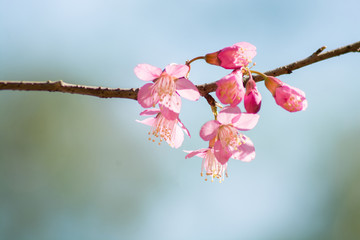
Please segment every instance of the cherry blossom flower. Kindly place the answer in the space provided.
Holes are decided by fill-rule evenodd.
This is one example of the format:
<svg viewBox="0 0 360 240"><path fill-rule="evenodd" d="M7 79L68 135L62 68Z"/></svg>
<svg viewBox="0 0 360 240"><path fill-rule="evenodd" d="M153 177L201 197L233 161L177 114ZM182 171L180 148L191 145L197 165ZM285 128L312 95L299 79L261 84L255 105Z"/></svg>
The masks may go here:
<svg viewBox="0 0 360 240"><path fill-rule="evenodd" d="M239 70L235 70L218 81L215 83L217 84L216 95L222 104L230 104L230 106L234 107L236 106L240 103L243 98L245 93L245 89L243 85L242 76L242 72L239 68Z"/></svg>
<svg viewBox="0 0 360 240"><path fill-rule="evenodd" d="M239 130L244 131L252 129L257 123L260 116L256 114L242 113L238 107L226 107L219 112L216 120L212 120L205 123L200 130L200 136L203 140L208 141L215 139L214 149L214 153L218 161L222 164L226 164L230 157L234 156L234 158L244 161L251 161L255 156L255 151L254 146L250 139L238 131Z"/></svg>
<svg viewBox="0 0 360 240"><path fill-rule="evenodd" d="M306 109L308 105L305 95L305 93L301 90L297 88L288 85L276 78L271 76L268 76L265 80L265 84L274 97L277 104L286 110L290 112L295 112L303 110L307 110Z"/></svg>
<svg viewBox="0 0 360 240"><path fill-rule="evenodd" d="M155 117L148 118L141 121L136 119L136 121L152 127L148 134L160 139L158 144L160 145L162 141L166 141L172 148L177 148L181 146L184 139L184 131L189 137L190 134L186 127L183 124L178 117L175 119L170 120L164 117L160 109L147 109L139 114L145 116L156 115ZM155 139L152 139L149 135L149 140L155 142Z"/></svg>
<svg viewBox="0 0 360 240"><path fill-rule="evenodd" d="M224 48L221 50L213 53L205 54L205 60L207 63L220 66L226 69L237 69L242 67L246 67L252 60L256 54L256 47L250 43L244 42L240 42L228 47Z"/></svg>
<svg viewBox="0 0 360 240"><path fill-rule="evenodd" d="M262 98L260 93L258 92L255 81L254 81L251 76L250 78L246 84L246 92L244 98L244 104L245 108L248 113L256 113L260 111Z"/></svg>
<svg viewBox="0 0 360 240"><path fill-rule="evenodd" d="M134 72L139 79L146 81L152 81L152 83L148 83L141 87L138 93L138 101L141 106L145 108L155 107L158 102L162 105L162 111L167 108L167 111L164 110L163 114L170 119L175 119L180 111L181 105L181 101L180 96L190 100L195 101L199 99L200 95L196 86L185 77L190 69L187 65L175 64L167 65L163 71L161 69L148 64L140 64L135 67Z"/></svg>
<svg viewBox="0 0 360 240"><path fill-rule="evenodd" d="M197 156L203 158L202 163L201 172L201 176L203 176L203 172L205 169L205 181L207 181L207 176L211 176L212 183L214 178L218 178L221 183L224 179L224 176L228 177L227 172L227 163L223 164L220 163L216 158L214 154L214 149L210 147L206 148L192 151L184 151L189 153L184 157L186 158L190 158L194 156Z"/></svg>

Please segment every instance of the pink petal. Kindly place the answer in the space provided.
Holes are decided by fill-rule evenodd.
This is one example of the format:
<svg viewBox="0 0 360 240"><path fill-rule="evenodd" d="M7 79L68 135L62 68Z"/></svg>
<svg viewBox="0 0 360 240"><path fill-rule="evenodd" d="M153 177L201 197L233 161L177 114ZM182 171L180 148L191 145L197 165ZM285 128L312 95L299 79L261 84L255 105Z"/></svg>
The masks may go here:
<svg viewBox="0 0 360 240"><path fill-rule="evenodd" d="M201 97L197 88L192 82L185 78L181 78L176 81L176 90L179 95L189 100L196 101Z"/></svg>
<svg viewBox="0 0 360 240"><path fill-rule="evenodd" d="M160 105L161 113L166 119L170 120L174 120L178 118L179 117L179 113L176 113L168 108L163 106L164 105L158 104Z"/></svg>
<svg viewBox="0 0 360 240"><path fill-rule="evenodd" d="M241 114L241 110L237 107L224 107L219 113L217 117L217 120L222 124L228 124L232 123L232 120L240 114Z"/></svg>
<svg viewBox="0 0 360 240"><path fill-rule="evenodd" d="M139 89L138 95L137 97L138 102L142 107L147 108L155 106L155 104L159 101L158 98L158 94L152 95L151 91L153 84L154 83L147 83Z"/></svg>
<svg viewBox="0 0 360 240"><path fill-rule="evenodd" d="M234 70L233 72L225 76L215 83L217 84L216 95L221 103L226 104L230 104L230 106L234 107L238 105L240 103L244 96L245 92L245 88L243 87L242 76L241 70Z"/></svg>
<svg viewBox="0 0 360 240"><path fill-rule="evenodd" d="M203 140L208 141L212 139L217 135L218 129L221 124L217 121L216 120L212 120L207 122L202 126L202 127L200 131L200 136Z"/></svg>
<svg viewBox="0 0 360 240"><path fill-rule="evenodd" d="M189 71L189 67L187 65L177 64L170 64L166 66L165 70L167 74L173 77L178 78L184 77L188 72Z"/></svg>
<svg viewBox="0 0 360 240"><path fill-rule="evenodd" d="M189 130L185 127L185 125L179 120L181 119L178 119L178 123L179 125L189 137L191 137L190 134Z"/></svg>
<svg viewBox="0 0 360 240"><path fill-rule="evenodd" d="M170 141L170 139L168 140L167 141L170 146L174 148L179 148L181 146L184 139L184 134L182 128L180 126L176 125L174 131L174 137L173 135Z"/></svg>
<svg viewBox="0 0 360 240"><path fill-rule="evenodd" d="M290 112L295 112L299 111L304 110L306 109L308 104L305 95L305 93L301 90L291 86L285 84L282 86L277 88L276 91L275 96L275 100L278 105L282 107L286 110Z"/></svg>
<svg viewBox="0 0 360 240"><path fill-rule="evenodd" d="M158 109L147 109L140 113L141 116L148 116L157 114L161 111Z"/></svg>
<svg viewBox="0 0 360 240"><path fill-rule="evenodd" d="M218 55L219 61L220 59L221 66L227 69L234 69L238 68L243 67L249 64L249 63L256 54L256 47L249 43L244 42L240 42L229 47L227 47L221 50Z"/></svg>
<svg viewBox="0 0 360 240"><path fill-rule="evenodd" d="M238 150L233 153L232 158L246 162L248 162L252 161L255 157L256 156L255 149L253 142L248 138L246 137L247 138L246 142L238 146Z"/></svg>
<svg viewBox="0 0 360 240"><path fill-rule="evenodd" d="M161 75L162 71L162 69L158 68L148 64L138 64L134 69L135 75L140 79L146 81L151 81L157 78Z"/></svg>
<svg viewBox="0 0 360 240"><path fill-rule="evenodd" d="M229 159L232 155L231 151L226 147L223 147L220 141L216 141L214 147L214 154L217 160L223 165L227 163Z"/></svg>
<svg viewBox="0 0 360 240"><path fill-rule="evenodd" d="M246 49L246 55L251 59L255 57L256 55L256 47L253 45L247 42L240 42L233 45L240 47L241 47L245 49Z"/></svg>
<svg viewBox="0 0 360 240"><path fill-rule="evenodd" d="M153 126L156 120L156 119L154 116L153 118L149 118L142 120L137 120L135 121L146 125Z"/></svg>
<svg viewBox="0 0 360 240"><path fill-rule="evenodd" d="M180 96L176 93L175 93L170 96L171 95L166 95L159 104L160 104L160 107L161 111L165 118L172 120L177 118L179 113L180 113L181 107L181 100Z"/></svg>
<svg viewBox="0 0 360 240"><path fill-rule="evenodd" d="M236 127L238 130L245 131L249 130L255 127L258 122L259 118L259 116L258 114L242 113L241 113L240 117L235 119L236 121L232 123L234 127Z"/></svg>
<svg viewBox="0 0 360 240"><path fill-rule="evenodd" d="M205 149L201 149L192 151L187 151L185 150L183 151L189 153L185 156L186 160L188 158L194 157L192 156L197 156L203 158L205 157L206 153L208 150L208 148L203 148Z"/></svg>

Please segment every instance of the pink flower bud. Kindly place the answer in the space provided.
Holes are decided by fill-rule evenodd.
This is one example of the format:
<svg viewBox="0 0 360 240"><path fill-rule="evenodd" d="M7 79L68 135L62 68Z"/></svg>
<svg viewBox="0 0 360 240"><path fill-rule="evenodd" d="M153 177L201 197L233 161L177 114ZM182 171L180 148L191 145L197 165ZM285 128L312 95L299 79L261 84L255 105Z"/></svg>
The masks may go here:
<svg viewBox="0 0 360 240"><path fill-rule="evenodd" d="M230 106L234 107L238 105L244 97L245 91L242 80L242 74L241 70L234 70L233 72L227 75L218 81L217 82L216 96L217 96L221 103L226 104L230 104Z"/></svg>
<svg viewBox="0 0 360 240"><path fill-rule="evenodd" d="M286 110L290 112L295 112L299 111L304 110L307 108L308 104L306 99L305 94L302 90L296 88L288 85L282 82L278 79L274 77L268 77L265 81L266 86L273 95L277 104Z"/></svg>
<svg viewBox="0 0 360 240"><path fill-rule="evenodd" d="M261 107L261 102L262 98L260 93L258 92L255 81L252 79L251 79L247 82L246 87L246 92L244 98L244 104L245 108L248 113L258 113Z"/></svg>
<svg viewBox="0 0 360 240"><path fill-rule="evenodd" d="M295 112L299 111L304 110L306 109L308 105L307 101L305 97L305 93L299 89L290 86L286 84L282 85L276 89L275 98L276 103L280 106L286 110L290 112Z"/></svg>
<svg viewBox="0 0 360 240"><path fill-rule="evenodd" d="M247 66L252 60L252 59L256 54L256 47L250 43L244 42L240 42L228 47L224 48L220 51L208 54L205 55L205 60L210 64L217 65L227 69L236 69Z"/></svg>

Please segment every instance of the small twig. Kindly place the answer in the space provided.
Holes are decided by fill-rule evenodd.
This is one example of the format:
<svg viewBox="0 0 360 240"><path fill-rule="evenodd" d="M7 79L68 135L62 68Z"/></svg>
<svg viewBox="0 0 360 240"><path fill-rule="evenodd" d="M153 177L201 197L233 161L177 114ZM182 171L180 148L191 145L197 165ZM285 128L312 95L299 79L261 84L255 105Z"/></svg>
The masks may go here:
<svg viewBox="0 0 360 240"><path fill-rule="evenodd" d="M315 56L318 55L326 49L326 46L323 46L320 48L311 55L311 56Z"/></svg>
<svg viewBox="0 0 360 240"><path fill-rule="evenodd" d="M212 107L216 107L216 102L214 98L209 94L207 93L208 94L204 95L204 97L207 101L210 106Z"/></svg>
<svg viewBox="0 0 360 240"><path fill-rule="evenodd" d="M0 90L9 90L32 91L39 91L58 92L87 95L103 98L127 98L136 100L139 89L135 88L128 89L99 87L79 85L70 84L62 81L50 82L52 81L41 82L11 81L0 81ZM321 52L326 48L324 47L320 48L308 57L302 60L268 71L263 74L270 76L277 76L291 73L295 70L320 61L351 52L360 52L360 41L349 45L325 52ZM205 97L208 93L216 91L216 82L199 85L196 85L201 95ZM264 77L257 75L253 77L256 82L262 81Z"/></svg>

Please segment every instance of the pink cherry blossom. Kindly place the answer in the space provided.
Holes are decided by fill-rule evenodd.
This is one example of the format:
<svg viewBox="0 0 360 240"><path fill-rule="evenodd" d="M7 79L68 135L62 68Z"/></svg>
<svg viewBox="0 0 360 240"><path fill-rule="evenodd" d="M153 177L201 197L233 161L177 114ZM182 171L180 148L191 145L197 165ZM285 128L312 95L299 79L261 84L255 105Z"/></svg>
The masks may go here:
<svg viewBox="0 0 360 240"><path fill-rule="evenodd" d="M245 108L248 113L258 113L261 107L261 102L262 98L260 93L258 92L255 81L251 77L248 81L246 85L246 92L244 98L244 104Z"/></svg>
<svg viewBox="0 0 360 240"><path fill-rule="evenodd" d="M267 87L273 95L277 104L286 110L290 112L295 112L303 110L307 110L306 109L308 105L305 95L305 93L301 90L297 88L288 85L282 82L278 79L274 77L269 76L265 81L265 83Z"/></svg>
<svg viewBox="0 0 360 240"><path fill-rule="evenodd" d="M164 139L171 147L176 148L180 147L184 139L184 135L183 130L189 137L190 134L186 127L183 124L178 117L175 119L170 120L164 117L160 109L148 109L139 114L146 116L153 115L157 115L154 117L148 118L141 121L136 119L136 121L152 127L148 134L160 139L159 146ZM155 141L155 139L151 139L149 136L149 140Z"/></svg>
<svg viewBox="0 0 360 240"><path fill-rule="evenodd" d="M245 93L245 89L243 85L242 77L242 73L241 70L234 70L233 72L227 75L215 83L217 84L216 95L222 104L230 104L230 106L234 107L238 105L241 101L243 98Z"/></svg>
<svg viewBox="0 0 360 240"><path fill-rule="evenodd" d="M162 105L162 109L167 108L168 110L164 115L170 119L174 119L176 115L180 112L181 104L180 96L190 100L195 101L199 99L200 95L196 86L185 77L190 69L187 65L175 64L167 65L164 70L147 64L140 64L135 67L134 72L139 79L146 81L153 81L141 87L138 93L138 101L141 106L145 108L155 107L158 102Z"/></svg>
<svg viewBox="0 0 360 240"><path fill-rule="evenodd" d="M209 121L203 125L200 131L200 136L203 140L208 141L215 139L214 149L214 153L217 159L221 164L225 164L232 155L236 156L236 159L242 160L246 158L246 162L250 160L246 156L249 155L254 156L254 148L252 142L246 136L239 132L249 130L256 126L256 125L260 116L256 114L242 113L238 107L226 107L219 112L216 120ZM254 157L250 157L252 161Z"/></svg>
<svg viewBox="0 0 360 240"><path fill-rule="evenodd" d="M209 147L210 148L201 149L193 151L184 151L189 153L184 157L186 158L190 158L194 156L197 156L203 158L202 163L201 172L201 176L203 176L203 172L205 169L205 181L207 181L207 176L211 176L211 180L212 182L214 178L218 178L220 182L224 180L224 176L228 177L227 172L227 163L223 164L220 163L216 158L214 154L214 149Z"/></svg>
<svg viewBox="0 0 360 240"><path fill-rule="evenodd" d="M205 55L205 59L207 63L220 66L227 69L237 69L242 67L246 67L252 60L256 55L256 47L250 43L244 42L240 42L228 47L227 47L217 52L211 53Z"/></svg>

